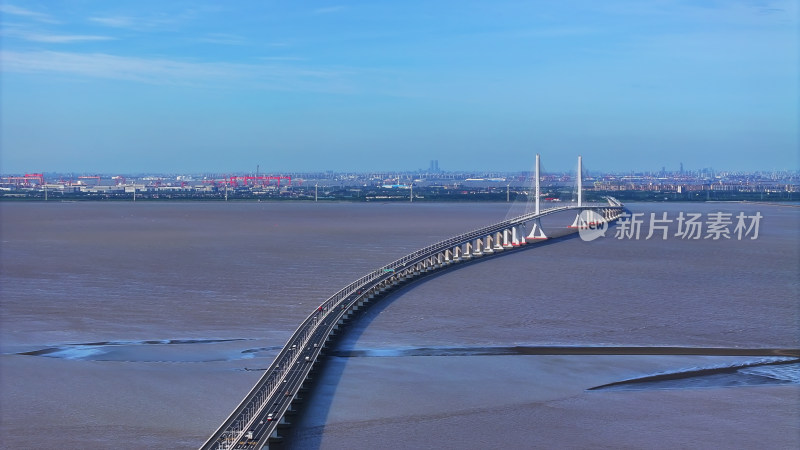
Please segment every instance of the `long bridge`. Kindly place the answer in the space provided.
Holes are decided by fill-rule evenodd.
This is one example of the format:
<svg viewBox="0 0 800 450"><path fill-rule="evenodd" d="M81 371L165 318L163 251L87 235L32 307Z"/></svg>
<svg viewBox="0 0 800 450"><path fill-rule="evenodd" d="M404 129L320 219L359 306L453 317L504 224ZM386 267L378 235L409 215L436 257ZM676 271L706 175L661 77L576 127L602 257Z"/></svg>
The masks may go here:
<svg viewBox="0 0 800 450"><path fill-rule="evenodd" d="M341 289L318 306L299 326L257 383L216 431L206 441L200 450L245 449L261 449L269 446L270 440L278 439L278 428L290 425L286 417L300 400L299 395L304 389L326 345L356 312L368 306L389 290L401 284L418 280L434 271L441 271L464 262L490 255L512 252L548 239L539 219L546 216L571 211L576 212L575 220L567 227L575 229L603 227L620 217L624 211L624 206L614 198L606 197L607 203L583 203L581 192L581 160L579 156L578 204L539 209L539 156L537 154L535 180L535 209L531 212L443 240L411 253L369 273Z"/></svg>

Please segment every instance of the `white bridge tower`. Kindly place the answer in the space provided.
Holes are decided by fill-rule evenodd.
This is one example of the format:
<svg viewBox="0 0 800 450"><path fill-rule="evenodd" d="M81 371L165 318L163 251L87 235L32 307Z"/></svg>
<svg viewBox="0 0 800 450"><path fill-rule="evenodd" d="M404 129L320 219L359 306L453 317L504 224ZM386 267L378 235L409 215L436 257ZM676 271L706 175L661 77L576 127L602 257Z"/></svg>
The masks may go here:
<svg viewBox="0 0 800 450"><path fill-rule="evenodd" d="M535 187L534 191L535 201L535 213L536 215L540 214L540 177L541 179L540 170L540 156L537 152L535 162ZM542 240L547 239L540 222L540 218L536 218L533 222L530 234L526 238L526 240Z"/></svg>

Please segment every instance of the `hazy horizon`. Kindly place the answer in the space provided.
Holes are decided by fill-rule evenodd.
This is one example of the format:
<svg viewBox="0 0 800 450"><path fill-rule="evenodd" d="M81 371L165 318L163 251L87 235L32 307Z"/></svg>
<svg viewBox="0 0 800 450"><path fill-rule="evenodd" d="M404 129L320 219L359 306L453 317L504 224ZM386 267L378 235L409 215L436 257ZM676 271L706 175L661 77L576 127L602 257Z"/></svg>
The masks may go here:
<svg viewBox="0 0 800 450"><path fill-rule="evenodd" d="M266 171L262 168L258 169L258 175L319 174L335 174L339 175L350 174L366 175L371 174L431 174L435 173L450 174L512 174L533 172L533 166L529 169L522 169L510 171L487 169L476 169L452 170L442 169L437 172L431 172L424 168L401 170L397 169L333 170L304 170ZM245 169L225 171L219 170L203 170L188 172L154 171L120 171L116 172L70 171L42 171L34 170L15 172L2 171L0 167L0 175L5 176L17 175L24 173L28 174L41 173L45 175L104 176L205 176L213 175L220 176L243 174L256 174L256 169L249 170ZM706 167L700 168L684 167L684 174L696 173L709 170L717 174L723 173L730 174L758 174L783 172L800 173L800 169L787 169L783 168L765 169L731 170L723 168ZM658 174L662 168L620 170L588 170L584 167L584 175L623 175L635 173L640 174ZM576 174L577 166L571 169L542 169L542 175L555 174ZM670 175L679 173L679 168L665 167L665 174Z"/></svg>

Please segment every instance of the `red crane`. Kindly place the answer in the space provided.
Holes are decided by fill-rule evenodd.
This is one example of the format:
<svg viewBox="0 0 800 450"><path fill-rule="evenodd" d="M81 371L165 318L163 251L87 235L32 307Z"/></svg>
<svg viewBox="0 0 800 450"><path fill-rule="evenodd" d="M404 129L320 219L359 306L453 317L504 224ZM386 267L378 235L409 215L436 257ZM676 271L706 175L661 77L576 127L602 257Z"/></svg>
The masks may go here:
<svg viewBox="0 0 800 450"><path fill-rule="evenodd" d="M8 177L9 183L13 182L17 186L22 185L27 186L31 186L33 181L37 181L39 185L44 185L43 174L41 173L33 173L31 174L26 174L23 176L14 176Z"/></svg>

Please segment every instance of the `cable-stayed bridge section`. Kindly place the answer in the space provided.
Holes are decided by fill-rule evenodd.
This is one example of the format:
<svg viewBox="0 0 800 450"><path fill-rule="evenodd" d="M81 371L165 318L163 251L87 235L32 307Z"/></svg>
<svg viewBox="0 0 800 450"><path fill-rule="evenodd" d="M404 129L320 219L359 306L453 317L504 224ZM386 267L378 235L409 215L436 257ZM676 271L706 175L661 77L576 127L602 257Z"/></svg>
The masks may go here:
<svg viewBox="0 0 800 450"><path fill-rule="evenodd" d="M278 439L278 428L289 425L287 418L301 400L299 396L305 389L327 343L339 332L353 314L366 307L389 290L406 283L417 280L435 271L442 271L464 262L487 256L513 252L548 239L539 219L546 216L576 212L575 220L567 228L579 229L603 227L619 218L624 212L624 206L614 198L606 197L607 202L584 204L579 193L578 203L539 210L538 159L537 154L536 187L536 206L534 211L446 239L406 255L359 278L338 291L318 306L300 325L254 387L200 449L259 449L268 447L270 440Z"/></svg>

